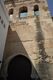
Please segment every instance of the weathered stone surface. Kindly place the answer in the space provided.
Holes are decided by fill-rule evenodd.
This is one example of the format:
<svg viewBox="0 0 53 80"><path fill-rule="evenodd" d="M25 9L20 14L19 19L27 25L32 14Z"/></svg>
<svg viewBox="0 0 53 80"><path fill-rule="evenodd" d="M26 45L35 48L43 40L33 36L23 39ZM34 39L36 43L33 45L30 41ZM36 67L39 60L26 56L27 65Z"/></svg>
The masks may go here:
<svg viewBox="0 0 53 80"><path fill-rule="evenodd" d="M6 6L8 12L10 8L13 8L14 10L13 19L11 23L10 22L10 27L8 31L7 39L4 53L4 66L3 70L5 75L7 73L5 73L7 68L4 67L7 67L8 63L12 57L20 54L27 56L31 61L33 65L32 71L32 75L30 75L34 78L36 74L35 73L36 69L39 75L42 80L53 80L53 75L52 77L53 71L53 25L50 15L48 14L49 12L47 8L48 6L46 1L42 0L43 1L39 0L41 2L37 3L36 4L35 0L32 1L28 1L17 3L15 3L15 7L11 4L7 4L6 2ZM23 6L27 6L28 8L28 14L27 18L21 19L19 17L19 8ZM34 12L33 11L34 5L35 5L37 4L39 5L39 9L40 15L39 17L34 16Z"/></svg>

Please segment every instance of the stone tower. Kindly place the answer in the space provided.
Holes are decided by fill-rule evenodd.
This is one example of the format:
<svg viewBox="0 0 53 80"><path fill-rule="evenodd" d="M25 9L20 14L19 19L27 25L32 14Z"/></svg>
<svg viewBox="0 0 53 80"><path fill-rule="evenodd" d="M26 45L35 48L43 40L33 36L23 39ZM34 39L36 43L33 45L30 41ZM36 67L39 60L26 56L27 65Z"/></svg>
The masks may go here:
<svg viewBox="0 0 53 80"><path fill-rule="evenodd" d="M53 64L53 25L49 10L48 9L47 0L6 0L5 3L6 8L9 14L9 18L10 24L8 31L6 43L4 54L3 63L3 68L2 72L4 76L5 75L6 77L7 73L7 70L8 64L12 58L20 54L25 56L30 59L30 60L32 64L32 70L31 77L35 80L35 79L39 80L38 77L39 76L41 80L53 80L53 75L52 77L53 72L53 68L52 70ZM36 73L37 70L37 75Z"/></svg>

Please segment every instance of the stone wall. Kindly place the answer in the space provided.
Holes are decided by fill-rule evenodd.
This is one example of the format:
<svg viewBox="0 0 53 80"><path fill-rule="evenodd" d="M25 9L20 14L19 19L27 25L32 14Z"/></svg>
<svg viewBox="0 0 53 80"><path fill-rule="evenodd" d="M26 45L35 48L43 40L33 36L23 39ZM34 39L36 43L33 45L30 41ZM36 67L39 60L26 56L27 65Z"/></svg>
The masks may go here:
<svg viewBox="0 0 53 80"><path fill-rule="evenodd" d="M21 54L26 56L31 60L32 64L32 75L30 75L34 78L37 77L36 74L36 69L38 73L38 74L42 80L53 80L53 75L52 77L53 72L53 68L52 70L53 64L53 53L52 55L53 51L53 25L50 14L49 14L50 12L48 10L48 6L46 2L40 0L40 2L39 3L36 3L33 1L19 2L21 3L15 3L15 6L14 6L11 4L8 5L6 4L7 11L9 11L10 8L13 8L14 10L13 19L10 23L10 25L7 38L5 50L4 55L4 69L3 71L6 72L5 70L7 70L6 64L7 65L9 64L7 63L11 60L10 59L17 55ZM28 16L25 18L20 19L19 16L19 8L23 6L27 6L28 10ZM39 8L40 15L38 16L34 16L34 10L33 12L34 6L35 5L37 5L38 4ZM5 72L4 74L6 74ZM5 68L6 66L6 69Z"/></svg>

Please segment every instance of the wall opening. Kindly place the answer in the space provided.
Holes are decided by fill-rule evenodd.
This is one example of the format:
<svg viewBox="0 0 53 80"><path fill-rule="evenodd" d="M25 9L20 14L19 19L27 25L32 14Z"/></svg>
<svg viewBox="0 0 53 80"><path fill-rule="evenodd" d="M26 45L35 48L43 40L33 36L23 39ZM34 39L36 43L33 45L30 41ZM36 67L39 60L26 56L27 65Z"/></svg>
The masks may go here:
<svg viewBox="0 0 53 80"><path fill-rule="evenodd" d="M53 16L51 17L52 19L53 22Z"/></svg>
<svg viewBox="0 0 53 80"><path fill-rule="evenodd" d="M13 9L12 7L9 11L9 15L13 15Z"/></svg>
<svg viewBox="0 0 53 80"><path fill-rule="evenodd" d="M30 60L26 57L22 55L19 55L15 57L10 61L8 68L8 72L7 70L8 75L7 80L31 80L31 76L32 66Z"/></svg>
<svg viewBox="0 0 53 80"><path fill-rule="evenodd" d="M35 16L39 16L39 7L40 6L36 5L34 7L34 14Z"/></svg>
<svg viewBox="0 0 53 80"><path fill-rule="evenodd" d="M13 8L9 9L9 11L10 21L14 20L13 19Z"/></svg>
<svg viewBox="0 0 53 80"><path fill-rule="evenodd" d="M27 17L27 14L28 10L26 6L24 6L20 8L19 11L19 16L20 18Z"/></svg>

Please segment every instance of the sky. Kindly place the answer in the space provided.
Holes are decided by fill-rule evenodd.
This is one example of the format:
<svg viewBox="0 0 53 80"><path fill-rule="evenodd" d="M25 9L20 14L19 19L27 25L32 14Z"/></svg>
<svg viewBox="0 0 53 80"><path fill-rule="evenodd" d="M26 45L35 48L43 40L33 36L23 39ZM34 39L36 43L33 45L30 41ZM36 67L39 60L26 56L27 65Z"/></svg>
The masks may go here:
<svg viewBox="0 0 53 80"><path fill-rule="evenodd" d="M52 17L53 15L53 0L47 0L48 2L48 6Z"/></svg>

